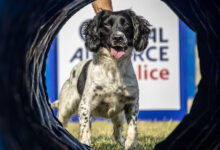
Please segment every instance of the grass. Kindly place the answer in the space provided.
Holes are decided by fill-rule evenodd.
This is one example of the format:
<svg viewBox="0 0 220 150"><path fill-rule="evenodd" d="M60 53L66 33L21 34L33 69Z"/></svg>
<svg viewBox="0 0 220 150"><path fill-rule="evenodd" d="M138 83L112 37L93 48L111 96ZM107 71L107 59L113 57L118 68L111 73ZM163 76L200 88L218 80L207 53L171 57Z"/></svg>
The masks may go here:
<svg viewBox="0 0 220 150"><path fill-rule="evenodd" d="M170 121L168 122L138 122L138 144L136 149L139 150L153 150L156 144L161 141L165 139L172 131L178 124L178 122L174 122ZM115 142L113 136L112 137L113 132L112 125L111 123L106 121L100 122L101 121L97 121L92 123L92 128L91 132L92 136L92 147L97 150L124 150L123 146L120 145ZM74 137L78 138L79 124L77 123L69 123L67 129ZM125 124L124 126L124 130L123 134L125 138L126 136L127 124Z"/></svg>

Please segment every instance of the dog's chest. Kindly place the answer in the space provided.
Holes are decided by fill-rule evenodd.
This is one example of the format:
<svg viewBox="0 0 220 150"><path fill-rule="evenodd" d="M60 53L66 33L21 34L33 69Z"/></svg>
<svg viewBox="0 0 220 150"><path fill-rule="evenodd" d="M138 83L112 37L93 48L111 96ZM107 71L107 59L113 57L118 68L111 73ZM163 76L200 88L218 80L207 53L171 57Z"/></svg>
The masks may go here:
<svg viewBox="0 0 220 150"><path fill-rule="evenodd" d="M111 91L109 88L105 88L101 89L102 88L98 87L97 91L94 92L94 96L92 100L93 109L92 114L95 116L110 118L114 116L123 110L125 105L134 103L136 99L135 100L136 95L132 94L133 92L128 90L127 88L124 88L120 86L116 89L112 88ZM132 90L131 88L130 90Z"/></svg>
<svg viewBox="0 0 220 150"><path fill-rule="evenodd" d="M129 77L129 73L128 71L126 75L122 72L120 72L116 69L112 67L110 71L108 71L100 69L96 72L99 74L98 79L97 76L93 79L93 85L92 83L93 89L93 96L91 104L92 104L93 109L92 114L95 116L110 118L117 114L118 113L123 110L125 105L134 103L136 99L137 96L138 98L138 85L137 85L135 76L131 75L130 76L132 77Z"/></svg>

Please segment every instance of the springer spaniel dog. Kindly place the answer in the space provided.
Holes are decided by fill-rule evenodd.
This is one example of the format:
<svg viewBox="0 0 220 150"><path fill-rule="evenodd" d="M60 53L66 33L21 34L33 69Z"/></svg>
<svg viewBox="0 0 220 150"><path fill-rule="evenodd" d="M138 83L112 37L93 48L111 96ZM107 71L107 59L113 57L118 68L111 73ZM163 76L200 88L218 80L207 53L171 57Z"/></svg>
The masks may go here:
<svg viewBox="0 0 220 150"><path fill-rule="evenodd" d="M137 136L137 118L139 110L139 93L138 84L131 60L132 52L134 48L137 51L141 51L145 49L148 43L148 36L150 32L148 21L142 17L136 15L132 10L126 10L114 12L104 10L95 16L93 19L86 23L84 30L86 48L94 53L93 59L85 60L81 62L72 69L69 79L64 84L59 95L59 99L52 104L52 108L58 109L58 120L65 126L73 114L78 113L80 128L80 141L88 145L91 145L91 135L90 130L92 117L99 117L110 118L113 124L115 141L125 145L126 150L135 148ZM125 142L122 134L124 118L124 113L128 124L127 137Z"/></svg>

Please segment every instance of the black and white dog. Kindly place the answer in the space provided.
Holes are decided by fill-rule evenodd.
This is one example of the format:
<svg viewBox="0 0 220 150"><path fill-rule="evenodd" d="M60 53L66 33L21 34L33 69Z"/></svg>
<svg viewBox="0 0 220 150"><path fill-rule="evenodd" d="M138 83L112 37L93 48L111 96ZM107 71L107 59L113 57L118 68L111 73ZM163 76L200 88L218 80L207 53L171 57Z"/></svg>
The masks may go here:
<svg viewBox="0 0 220 150"><path fill-rule="evenodd" d="M131 60L132 51L135 48L137 52L145 49L148 43L148 37L150 30L148 21L142 17L136 15L132 10L125 10L123 11L113 12L107 11L103 11L96 15L93 19L86 24L84 31L86 41L85 44L88 50L94 52L93 59L83 61L74 67L71 72L70 77L64 84L59 95L59 100L52 104L52 108L59 110L58 114L58 118L64 126L65 126L72 115L78 111L80 127L80 138L81 142L90 145L91 143L90 136L90 131L91 121L93 116L108 118L112 119L115 140L122 144L125 144L125 150L136 147L137 129L137 118L139 110L139 92L137 80L133 68ZM127 137L125 143L122 134L124 117L124 113L128 124Z"/></svg>

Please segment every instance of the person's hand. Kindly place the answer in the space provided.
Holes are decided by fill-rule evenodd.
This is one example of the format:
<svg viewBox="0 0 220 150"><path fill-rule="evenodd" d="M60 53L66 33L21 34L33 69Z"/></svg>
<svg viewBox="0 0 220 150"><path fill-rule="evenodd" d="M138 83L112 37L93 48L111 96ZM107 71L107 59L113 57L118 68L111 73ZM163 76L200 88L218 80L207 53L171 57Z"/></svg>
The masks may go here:
<svg viewBox="0 0 220 150"><path fill-rule="evenodd" d="M97 0L93 2L92 5L96 13L98 13L102 11L103 10L107 10L112 11L112 7L111 0Z"/></svg>

